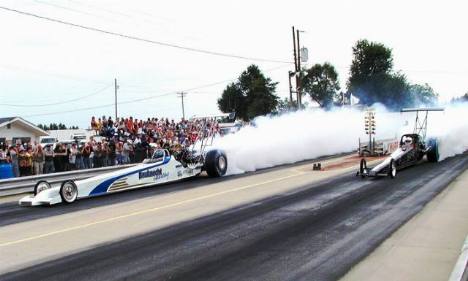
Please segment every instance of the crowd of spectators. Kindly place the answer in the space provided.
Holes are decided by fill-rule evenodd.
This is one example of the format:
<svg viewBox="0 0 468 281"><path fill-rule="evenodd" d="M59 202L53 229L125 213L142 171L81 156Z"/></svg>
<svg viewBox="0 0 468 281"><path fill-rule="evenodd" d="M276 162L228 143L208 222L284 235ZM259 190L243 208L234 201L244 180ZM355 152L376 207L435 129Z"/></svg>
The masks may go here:
<svg viewBox="0 0 468 281"><path fill-rule="evenodd" d="M114 121L109 117L104 116L101 118L92 117L90 127L99 135L108 139L114 139L115 141L124 142L129 140L137 143L145 141L149 143L155 143L161 147L169 147L176 144L187 147L194 143L202 134L209 136L215 134L219 131L219 125L215 119L208 118L204 118L189 120L181 120L176 122L167 118L148 118L147 120L128 118L118 118Z"/></svg>
<svg viewBox="0 0 468 281"><path fill-rule="evenodd" d="M146 158L150 157L156 148L163 148L173 152L180 151L189 147L202 137L210 137L220 132L217 120L208 118L188 120L183 119L177 122L164 118L150 118L143 120L128 118L119 118L115 121L110 117L97 118L92 117L90 125L95 134L90 140L82 142L48 144L44 148L35 142L24 144L18 143L12 146L0 145L0 162L11 163L15 177L93 168L142 162Z"/></svg>

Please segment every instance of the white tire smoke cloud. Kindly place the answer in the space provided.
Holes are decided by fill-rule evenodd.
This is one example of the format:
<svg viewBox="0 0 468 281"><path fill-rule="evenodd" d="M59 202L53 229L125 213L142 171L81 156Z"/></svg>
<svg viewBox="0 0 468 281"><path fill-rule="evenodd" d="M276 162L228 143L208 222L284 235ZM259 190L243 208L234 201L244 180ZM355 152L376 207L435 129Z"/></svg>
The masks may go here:
<svg viewBox="0 0 468 281"><path fill-rule="evenodd" d="M364 142L367 138L364 131L364 112L356 109L346 108L342 108L329 111L324 111L320 109L288 113L277 117L260 117L255 120L255 127L251 126L245 127L235 134L216 139L213 146L222 149L226 152L228 160L228 174L236 174L284 164L292 163L321 156L353 151L357 150L359 137ZM428 136L436 136L439 140L441 159L463 152L468 148L468 122L466 106L447 108L445 113L434 116L430 113L428 131ZM376 106L377 139L399 138L402 133L412 133L414 125L414 115L387 112L383 106Z"/></svg>
<svg viewBox="0 0 468 281"><path fill-rule="evenodd" d="M437 138L439 145L440 160L462 153L468 150L468 103L457 104L446 107L444 113L435 115L429 117L428 136Z"/></svg>

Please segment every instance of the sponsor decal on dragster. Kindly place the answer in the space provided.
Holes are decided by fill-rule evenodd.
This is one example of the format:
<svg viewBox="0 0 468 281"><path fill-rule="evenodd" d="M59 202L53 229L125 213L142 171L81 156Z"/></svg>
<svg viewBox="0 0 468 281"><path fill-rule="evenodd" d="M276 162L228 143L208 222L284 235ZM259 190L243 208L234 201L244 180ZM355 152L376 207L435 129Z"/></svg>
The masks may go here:
<svg viewBox="0 0 468 281"><path fill-rule="evenodd" d="M96 195L101 194L106 192L113 182L124 177L132 175L140 172L146 170L160 166L169 163L171 158L170 157L166 157L163 162L164 163L160 163L134 171L131 171L127 173L107 179L97 185L89 194L90 195Z"/></svg>
<svg viewBox="0 0 468 281"><path fill-rule="evenodd" d="M157 168L159 169L140 171L139 174L139 179L146 178L154 177L155 181L156 180L168 177L170 173L166 172L163 173L161 168Z"/></svg>

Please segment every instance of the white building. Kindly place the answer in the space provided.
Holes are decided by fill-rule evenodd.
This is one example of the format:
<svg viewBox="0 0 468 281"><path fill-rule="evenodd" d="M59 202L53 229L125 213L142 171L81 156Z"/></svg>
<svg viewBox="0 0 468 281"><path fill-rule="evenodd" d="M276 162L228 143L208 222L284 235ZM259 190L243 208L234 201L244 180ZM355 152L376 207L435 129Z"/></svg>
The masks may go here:
<svg viewBox="0 0 468 281"><path fill-rule="evenodd" d="M84 129L67 129L65 130L51 130L47 131L50 136L55 138L60 142L67 141L71 141L75 139L73 138L79 136L84 136L86 141L89 141L91 136L95 136L95 132L94 130Z"/></svg>
<svg viewBox="0 0 468 281"><path fill-rule="evenodd" d="M48 133L35 125L27 121L20 117L8 117L6 118L0 118L0 143L5 143L9 145L14 144L18 142L23 143L27 143L37 141L38 143L41 136L48 136Z"/></svg>

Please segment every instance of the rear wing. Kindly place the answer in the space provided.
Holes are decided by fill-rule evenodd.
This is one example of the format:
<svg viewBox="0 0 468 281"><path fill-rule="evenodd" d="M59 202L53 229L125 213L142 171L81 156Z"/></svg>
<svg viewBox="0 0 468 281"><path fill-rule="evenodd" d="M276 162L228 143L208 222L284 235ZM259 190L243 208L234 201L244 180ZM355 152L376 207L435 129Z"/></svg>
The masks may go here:
<svg viewBox="0 0 468 281"><path fill-rule="evenodd" d="M429 111L444 111L444 108L404 108L400 111L401 113L406 112L416 112L416 117L415 124L413 132L415 134L421 135L424 141L426 138L428 114ZM419 112L426 112L424 113L426 114L422 113L423 115L424 116L419 116Z"/></svg>
<svg viewBox="0 0 468 281"><path fill-rule="evenodd" d="M425 112L430 111L444 111L444 108L404 108L399 112L414 112L427 111Z"/></svg>

